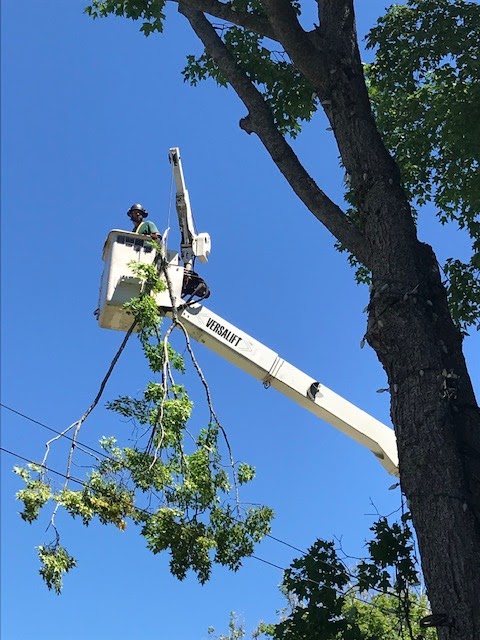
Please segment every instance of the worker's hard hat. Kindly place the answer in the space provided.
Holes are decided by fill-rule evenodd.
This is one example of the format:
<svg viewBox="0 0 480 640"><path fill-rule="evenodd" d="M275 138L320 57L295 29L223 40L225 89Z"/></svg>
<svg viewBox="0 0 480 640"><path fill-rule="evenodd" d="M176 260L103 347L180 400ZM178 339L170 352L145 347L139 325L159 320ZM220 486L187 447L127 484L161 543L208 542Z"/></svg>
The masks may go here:
<svg viewBox="0 0 480 640"><path fill-rule="evenodd" d="M148 213L144 207L140 204L134 204L128 209L127 214L130 218L130 214L134 211L138 211L142 214L144 218L148 217Z"/></svg>

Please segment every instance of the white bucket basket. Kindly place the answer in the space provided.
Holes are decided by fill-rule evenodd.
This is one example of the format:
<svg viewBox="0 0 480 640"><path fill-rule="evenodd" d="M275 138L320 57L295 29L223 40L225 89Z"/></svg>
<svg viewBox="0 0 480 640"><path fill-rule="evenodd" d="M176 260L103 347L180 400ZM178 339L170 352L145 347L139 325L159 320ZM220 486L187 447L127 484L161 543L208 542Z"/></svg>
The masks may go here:
<svg viewBox="0 0 480 640"><path fill-rule="evenodd" d="M126 231L114 229L110 232L106 240L103 251L104 269L101 281L99 300L99 311L98 320L100 327L123 331L127 331L133 323L133 317L122 307L126 302L140 295L142 284L139 278L131 268L131 263L139 263L152 264L156 254L149 237ZM172 286L173 304L168 289L154 295L157 305L166 311L182 303L181 297L184 268L179 265L178 253L171 251L167 251L168 271Z"/></svg>

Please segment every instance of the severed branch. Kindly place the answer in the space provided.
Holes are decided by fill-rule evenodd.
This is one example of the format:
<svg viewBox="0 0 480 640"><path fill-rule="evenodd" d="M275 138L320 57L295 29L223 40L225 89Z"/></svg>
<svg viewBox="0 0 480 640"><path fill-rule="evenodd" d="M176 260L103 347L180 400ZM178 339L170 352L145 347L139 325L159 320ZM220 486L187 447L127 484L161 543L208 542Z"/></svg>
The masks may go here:
<svg viewBox="0 0 480 640"><path fill-rule="evenodd" d="M176 326L180 328L184 335L188 352L195 369L204 388L211 418L218 427L222 433L229 455L233 481L237 511L238 511L240 504L238 483L235 472L235 463L230 443L226 431L220 422L213 407L209 386L201 369L195 357L188 333L181 321L176 320L172 327Z"/></svg>
<svg viewBox="0 0 480 640"><path fill-rule="evenodd" d="M69 430L74 429L67 461L67 467L65 477L64 489L68 488L71 478L71 469L73 460L73 456L77 443L78 434L83 423L97 405L102 395L108 381L136 325L136 319L130 327L122 343L114 357L102 381L96 396L91 404L79 420L75 422L54 438L53 438L46 443L46 453L40 466L46 467L46 462L50 449L50 444L59 438L66 435ZM52 513L47 530L51 527L55 530L55 541L54 545L58 546L60 538L55 523L55 516L61 503L57 503Z"/></svg>
<svg viewBox="0 0 480 640"><path fill-rule="evenodd" d="M238 483L235 472L235 463L232 450L225 430L218 418L214 409L208 384L194 354L188 333L184 326L178 318L178 309L175 303L175 297L173 291L173 287L168 270L168 264L165 257L165 248L161 245L158 250L160 269L158 271L164 275L172 304L172 323L166 333L164 338L165 358L166 362L168 357L167 346L170 334L175 327L179 327L183 332L190 357L196 371L205 390L207 402L211 418L221 431L228 450L232 472L233 482L235 494L236 506L238 511L240 503ZM156 460L158 452L157 448L151 467Z"/></svg>
<svg viewBox="0 0 480 640"><path fill-rule="evenodd" d="M203 13L193 8L190 3L180 0L179 5L179 12L185 16L207 51L242 101L249 112L247 117L241 120L240 125L247 133L256 133L279 169L297 195L318 220L365 266L369 267L369 251L363 235L348 219L342 210L321 190L302 165L291 147L279 132L270 109L261 94L248 77L237 64L225 45Z"/></svg>
<svg viewBox="0 0 480 640"><path fill-rule="evenodd" d="M169 334L168 330L163 341L157 327L155 331L158 344L163 343L162 387L163 395L157 415L156 422L151 433L149 441L145 450L149 452L151 448L155 443L155 437L157 434L157 427L160 431L159 437L157 437L157 441L149 470L153 468L158 458L158 454L163 443L165 433L163 424L165 403L168 395L168 384L174 384L168 354L168 340Z"/></svg>

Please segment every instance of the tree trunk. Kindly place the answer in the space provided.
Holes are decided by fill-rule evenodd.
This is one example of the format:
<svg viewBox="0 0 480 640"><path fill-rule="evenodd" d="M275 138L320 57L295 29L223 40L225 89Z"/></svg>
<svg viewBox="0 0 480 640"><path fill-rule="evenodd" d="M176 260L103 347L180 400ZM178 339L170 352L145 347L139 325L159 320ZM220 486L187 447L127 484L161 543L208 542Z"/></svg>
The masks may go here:
<svg viewBox="0 0 480 640"><path fill-rule="evenodd" d="M405 250L414 262L412 272L416 277L407 283L403 269L399 271L397 279L385 285L385 270L382 264L387 258L388 245L375 256L374 283L370 304L367 339L376 352L387 374L391 393L391 416L398 438L401 486L408 500L418 538L423 569L433 613L440 616L439 639L480 639L480 416L462 353L460 333L452 323L434 254L428 246L415 242L414 246Z"/></svg>
<svg viewBox="0 0 480 640"><path fill-rule="evenodd" d="M423 570L433 613L437 616L439 640L472 640L480 636L480 415L462 352L462 337L451 318L435 255L430 247L418 241L408 201L402 187L399 172L387 152L375 127L373 118L366 108L359 66L350 65L348 75L337 58L330 63L338 71L329 96L332 104L331 120L343 159L350 176L365 237L370 248L369 267L372 273L372 288L366 337L387 373L391 395L391 415L398 441L401 485L409 503L418 539Z"/></svg>
<svg viewBox="0 0 480 640"><path fill-rule="evenodd" d="M414 223L398 170L380 138L368 102L353 26L339 46L338 31L330 35L329 54L323 49L332 82L318 86L319 95L329 105L326 110L336 137L343 162L349 174L360 217L359 223L370 249L369 267L372 273L372 287L366 337L386 371L391 395L391 415L398 441L401 487L408 500L418 540L425 581L440 640L480 640L480 414L462 351L462 337L451 318L436 259L430 246L418 242Z"/></svg>

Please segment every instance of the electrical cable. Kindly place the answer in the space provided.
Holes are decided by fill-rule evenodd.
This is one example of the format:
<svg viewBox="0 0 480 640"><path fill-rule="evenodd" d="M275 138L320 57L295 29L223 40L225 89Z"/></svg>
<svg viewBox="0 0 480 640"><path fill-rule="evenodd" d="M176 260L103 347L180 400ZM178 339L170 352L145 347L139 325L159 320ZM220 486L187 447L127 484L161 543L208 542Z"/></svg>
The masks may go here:
<svg viewBox="0 0 480 640"><path fill-rule="evenodd" d="M266 538L267 537L290 548L296 551L297 551L303 555L307 555L305 551L297 547L278 538L270 534L267 534Z"/></svg>
<svg viewBox="0 0 480 640"><path fill-rule="evenodd" d="M13 452L1 446L0 447L0 451L4 452L20 459L30 464L40 466L39 464L15 452ZM43 466L44 469L49 472L62 477L67 478L66 474L62 473L44 465ZM71 476L68 477L71 481L85 486L84 482Z"/></svg>
<svg viewBox="0 0 480 640"><path fill-rule="evenodd" d="M84 481L65 474L43 464L44 469L49 472L67 479L84 487L88 486ZM40 466L29 458L0 446L0 450L27 463ZM285 573L287 570L286 568L253 554L248 557L280 570ZM358 596L352 596L353 599L359 602L373 607L384 613L395 613L395 610L387 610L380 607L374 603L357 597ZM136 511L150 516L154 515L152 513L139 507L134 507ZM322 583L321 583L309 578L304 578L304 581L314 584L318 586L322 586ZM343 597L347 594L339 590L332 587L332 588L339 596ZM0 405L6 407L1 402Z"/></svg>
<svg viewBox="0 0 480 640"><path fill-rule="evenodd" d="M29 421L73 442L73 438L41 422L0 402L0 406L12 412ZM270 534L265 534L265 537L294 550L305 556L307 552L300 548ZM116 462L115 460L104 453L93 448L76 440L76 444L91 451L96 454L102 456L106 460ZM54 471L43 465L46 470L66 478L67 476L59 472ZM345 563L341 560L342 563L349 576L353 579L354 577ZM85 482L78 479L70 478L75 482L85 487ZM264 562L284 571L286 569L267 561ZM141 512L151 516L151 513L138 507L136 508ZM330 566L327 562L319 561L321 565ZM20 457L22 459L33 464L38 464ZM241 523L240 519L235 521Z"/></svg>
<svg viewBox="0 0 480 640"><path fill-rule="evenodd" d="M0 402L0 406L9 411L31 422L67 439L72 442L74 440L70 436L55 429L5 404ZM116 461L104 453L85 444L78 440L76 440L76 444L100 456L109 461L115 462ZM305 551L297 547L270 534L266 534L267 537L304 555L307 553Z"/></svg>
<svg viewBox="0 0 480 640"><path fill-rule="evenodd" d="M257 556L253 555L250 556L250 557L263 563L285 572L286 570L285 568L281 566L266 560Z"/></svg>
<svg viewBox="0 0 480 640"><path fill-rule="evenodd" d="M65 438L73 443L73 438L69 436L65 433L59 431L31 417L0 402L0 406L9 411L21 417L58 435ZM78 440L74 441L83 448L88 450L97 455L102 456L106 459L113 460L103 452L100 451L85 444Z"/></svg>
<svg viewBox="0 0 480 640"><path fill-rule="evenodd" d="M0 402L0 406L12 412L29 421L71 441L74 439L61 432L41 422ZM270 534L265 534L265 537L273 540L300 553L304 556L308 553L302 549ZM76 443L82 447L89 450L98 455L103 456L105 460L116 461L103 452L97 450L77 440ZM259 558L255 558L283 571L286 569L284 568ZM341 559L341 561L349 576L353 579L355 577L351 573L347 565ZM45 469L63 477L67 479L66 475L44 466ZM85 482L78 479L71 478L71 480L86 487ZM151 516L151 513L140 508L135 507L141 512ZM35 463L19 456L17 456L28 462ZM326 562L320 561L320 563L329 566ZM360 600L362 603L367 601ZM13 454L12 452L7 452Z"/></svg>

